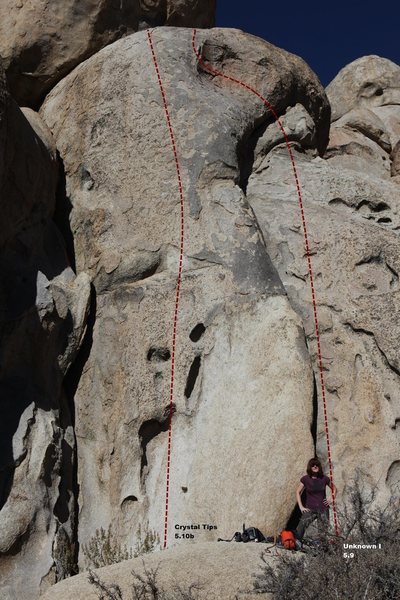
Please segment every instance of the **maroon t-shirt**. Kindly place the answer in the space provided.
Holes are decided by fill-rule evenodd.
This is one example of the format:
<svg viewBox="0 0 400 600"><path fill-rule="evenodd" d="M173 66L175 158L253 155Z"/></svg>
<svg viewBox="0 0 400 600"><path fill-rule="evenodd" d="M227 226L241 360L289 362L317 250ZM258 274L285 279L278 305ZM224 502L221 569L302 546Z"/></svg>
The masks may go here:
<svg viewBox="0 0 400 600"><path fill-rule="evenodd" d="M326 476L313 478L308 475L304 475L300 480L305 487L306 493L306 500L305 507L315 511L324 511L328 510L328 507L324 505L323 500L326 498L325 487L330 484L330 479Z"/></svg>

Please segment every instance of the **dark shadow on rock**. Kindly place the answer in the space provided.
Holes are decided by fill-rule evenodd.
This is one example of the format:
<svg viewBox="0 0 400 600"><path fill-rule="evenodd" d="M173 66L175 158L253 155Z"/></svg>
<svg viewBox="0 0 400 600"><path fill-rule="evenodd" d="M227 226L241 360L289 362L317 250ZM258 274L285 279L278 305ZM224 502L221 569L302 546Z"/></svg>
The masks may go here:
<svg viewBox="0 0 400 600"><path fill-rule="evenodd" d="M248 181L252 173L255 156L255 149L259 140L265 132L268 126L275 122L275 120L271 115L267 115L259 119L243 136L239 141L236 149L239 169L239 180L237 183L246 196Z"/></svg>
<svg viewBox="0 0 400 600"><path fill-rule="evenodd" d="M17 465L24 459L26 452L21 454L18 458L18 461L14 461L13 448L13 438L18 428L21 416L26 409L32 402L30 392L27 384L28 382L21 377L11 377L11 378L0 381L0 511L6 502L12 487L15 469Z"/></svg>
<svg viewBox="0 0 400 600"><path fill-rule="evenodd" d="M96 319L97 302L95 289L92 284L91 289L90 307L84 339L77 355L74 361L69 368L64 378L63 385L63 408L61 412L61 426L64 431L69 425L73 427L75 443L73 449L63 439L63 451L62 476L59 488L59 498L54 509L54 513L62 524L70 517L71 523L73 546L73 563L77 565L80 547L78 536L79 512L79 495L80 487L78 481L78 453L77 440L75 434L75 395L85 366L90 354L93 342L93 332ZM71 492L74 498L71 499Z"/></svg>
<svg viewBox="0 0 400 600"><path fill-rule="evenodd" d="M301 517L301 513L300 509L296 503L295 507L293 509L284 529L287 530L295 530L299 522Z"/></svg>
<svg viewBox="0 0 400 600"><path fill-rule="evenodd" d="M146 421L141 424L139 431L139 436L141 443L142 452L141 461L141 476L144 468L148 465L146 450L148 443L154 438L161 433L168 431L169 425L169 418L167 418L163 421L159 421L155 419L151 419Z"/></svg>
<svg viewBox="0 0 400 600"><path fill-rule="evenodd" d="M59 167L59 172L58 183L56 193L56 201L53 219L61 234L64 240L66 251L70 265L76 273L76 266L74 240L70 225L70 214L72 210L72 205L69 198L66 193L66 178L64 164L58 152L57 151L57 156Z"/></svg>
<svg viewBox="0 0 400 600"><path fill-rule="evenodd" d="M28 438L19 442L25 449L20 456L14 456L13 441L23 414L29 405L33 410L54 411L63 419L60 396L63 377L57 359L65 351L69 335L73 327L73 320L70 312L63 318L59 317L49 291L47 296L46 280L51 281L69 266L59 231L49 219L41 219L40 223L31 227L25 226L5 247L0 254L0 270L2 274L0 297L0 509L5 505L12 487L15 470L25 457ZM44 484L50 485L55 440L48 440L49 447L45 458L49 471L43 475ZM30 424L26 422L21 436L25 436ZM37 284L42 277L42 285Z"/></svg>

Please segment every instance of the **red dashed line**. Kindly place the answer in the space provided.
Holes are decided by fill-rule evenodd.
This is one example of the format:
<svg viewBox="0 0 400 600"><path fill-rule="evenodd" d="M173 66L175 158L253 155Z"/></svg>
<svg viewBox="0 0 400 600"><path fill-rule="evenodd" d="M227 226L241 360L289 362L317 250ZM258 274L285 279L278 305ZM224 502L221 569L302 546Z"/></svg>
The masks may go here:
<svg viewBox="0 0 400 600"><path fill-rule="evenodd" d="M171 360L170 397L168 436L167 462L166 485L165 503L164 534L163 547L166 548L167 544L168 516L171 452L172 424L175 363L177 321L179 306L183 259L184 237L184 197L179 164L174 134L172 128L167 104L164 90L150 31L147 31L150 46L155 69L162 98L163 105L171 142L177 175L179 189L180 203L180 248L179 265L176 288L175 301L175 306L173 318L173 330Z"/></svg>
<svg viewBox="0 0 400 600"><path fill-rule="evenodd" d="M328 424L325 389L325 385L323 373L323 367L318 320L312 268L307 229L300 186L293 155L289 140L284 128L272 105L255 89L239 80L214 69L205 63L199 54L195 45L196 35L197 31L194 28L192 39L192 47L198 62L201 67L210 73L225 79L239 85L257 96L265 105L274 117L280 128L283 134L289 154L295 179L300 209L308 266L315 326L317 345L318 361L320 376L322 394L324 418L328 455L328 459L330 479L333 485L333 479L330 442ZM335 498L333 496L333 504L334 524L336 535L339 536Z"/></svg>

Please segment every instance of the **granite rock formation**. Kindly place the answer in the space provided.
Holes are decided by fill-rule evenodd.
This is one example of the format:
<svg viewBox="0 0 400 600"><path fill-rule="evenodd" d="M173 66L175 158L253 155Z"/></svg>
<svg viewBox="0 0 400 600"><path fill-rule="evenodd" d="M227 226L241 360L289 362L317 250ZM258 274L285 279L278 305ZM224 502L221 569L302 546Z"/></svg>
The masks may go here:
<svg viewBox="0 0 400 600"><path fill-rule="evenodd" d="M132 571L145 577L144 569L158 569L157 580L159 586L172 598L178 587L186 592L193 583L199 588L194 593L199 600L252 600L254 596L254 587L255 575L260 572L262 562L260 558L261 553L268 545L215 543L201 543L190 546L182 546L142 557L130 560L96 570L96 574L108 585L118 582L122 590L123 595L129 597L133 578ZM95 600L99 597L93 585L89 585L86 573L64 581L49 589L42 600ZM271 566L279 560L279 554L286 551L276 550L276 555L266 555L266 559ZM267 593L257 593L257 597L266 600L272 596Z"/></svg>
<svg viewBox="0 0 400 600"><path fill-rule="evenodd" d="M122 37L138 30L165 24L175 26L212 27L214 20L215 0L24 0L4 0L0 7L0 54L4 60L4 66L12 95L19 105L38 108L45 96L55 84L69 73L73 68L108 44Z"/></svg>
<svg viewBox="0 0 400 600"><path fill-rule="evenodd" d="M380 57L364 57L345 67L325 91L303 60L239 30L198 30L195 47L204 62L201 66L192 49L192 29L157 26L151 34L175 136L184 194L184 243L182 283L178 315L169 496L168 545L208 542L230 535L245 521L268 534L282 528L291 516L297 482L315 449L326 460L325 426L307 258L293 167L282 130L266 105L246 88L209 72L204 64L251 85L274 107L291 145L303 199L314 276L335 481L343 500L359 468L367 484L379 487L379 499L399 502L399 392L400 152L400 67ZM82 548L100 527L111 527L122 545L135 546L137 527L163 534L164 524L173 319L179 258L181 210L175 162L147 31L132 31L161 23L200 26L212 23L212 14L197 2L121 2L79 3L13 3L0 25L0 53L4 52L9 84L18 102L37 107L45 97L39 113L19 107L6 91L4 73L0 80L0 187L3 212L0 230L1 306L0 353L1 419L0 592L6 600L27 600L40 594L86 593L77 580L46 592L49 585L84 567ZM175 540L175 525L205 523L218 529L200 529L191 540ZM33 15L51 10L52 18L34 19ZM183 548L174 548L169 556L178 561ZM36 23L27 35L27 19Z"/></svg>
<svg viewBox="0 0 400 600"><path fill-rule="evenodd" d="M265 249L265 242L245 195L251 153L259 130L272 123L268 108L249 93L215 80L200 69L191 46L192 30L160 28L152 33L177 138L186 201L184 264L178 327L168 543L174 543L174 524L199 521L214 524L226 536L246 519L265 530L274 530L287 520L294 506L292 490L314 446L311 431L313 408L313 375L302 327ZM75 396L80 495L79 540L86 544L100 525L107 527L110 520L123 543L132 541L132 523L143 523L162 534L160 515L164 512L172 321L178 261L180 211L176 172L159 88L146 31L111 44L84 63L52 90L40 112L52 131L64 163L78 270L89 272L96 292L97 309L91 351ZM314 136L307 137L308 145L325 149L330 111L322 86L303 61L262 41L233 30L198 32L203 59L252 75L250 83L262 87L281 114L294 102L312 125ZM225 455L242 457L231 469L221 468ZM291 480L269 485L283 468ZM282 426L296 443L289 446L281 434ZM215 533L203 531L202 539L215 539ZM302 138L304 127L292 134Z"/></svg>
<svg viewBox="0 0 400 600"><path fill-rule="evenodd" d="M398 425L400 421L398 340L400 335L400 295L399 284L400 262L399 216L400 204L396 156L392 149L398 141L395 135L400 119L398 100L400 92L400 68L387 60L376 57L364 57L345 67L327 88L333 116L329 145L323 157L314 157L298 148L295 159L304 201L313 262L332 449L336 484L343 493L351 489L351 482L358 468L363 471L363 481L378 488L382 502L390 496L398 503L400 476ZM292 166L285 147L276 147L267 156L263 151L264 141L261 137L256 148L255 167L249 180L247 197L267 241L268 253L277 269L293 307L302 317L309 345L313 350L313 365L317 364L315 335L308 274L303 255L304 241L296 208L296 189L292 175ZM317 446L318 454L326 458L327 452L321 403L319 403ZM382 94L366 95L365 89L382 90ZM317 375L319 400L322 396L320 380Z"/></svg>
<svg viewBox="0 0 400 600"><path fill-rule="evenodd" d="M1 598L25 598L34 590L38 593L42 578L52 570L58 540L62 538L64 550L73 553L76 531L73 480L75 445L72 408L62 387L64 376L75 358L84 334L90 291L90 278L82 271L77 277L69 265L62 237L52 219L55 206L58 167L54 142L50 132L37 114L27 108L23 113L8 94L1 73L0 88L0 186L2 214L0 229L1 308L0 317L0 431L0 524ZM50 582L55 582L57 578L50 576Z"/></svg>

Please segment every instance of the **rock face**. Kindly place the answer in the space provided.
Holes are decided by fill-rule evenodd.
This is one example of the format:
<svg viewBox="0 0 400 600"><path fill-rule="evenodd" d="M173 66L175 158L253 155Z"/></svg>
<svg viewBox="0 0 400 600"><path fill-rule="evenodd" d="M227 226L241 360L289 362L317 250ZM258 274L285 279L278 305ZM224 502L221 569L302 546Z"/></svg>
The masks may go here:
<svg viewBox="0 0 400 600"><path fill-rule="evenodd" d="M181 546L95 570L96 574L107 584L117 583L121 588L123 597L130 597L133 578L132 571L144 577L144 566L148 571L158 569L156 581L161 589L165 591L168 598L183 597L175 594L178 587L187 592L190 586L194 584L199 586L199 590L193 592L196 598L207 600L252 600L254 596L254 587L255 575L262 573L261 552L271 546L261 544L202 543L191 546ZM43 596L43 600L95 600L99 597L95 589L88 581L86 573L60 583L53 587ZM277 555L265 554L267 563L272 566L279 560L278 555L287 551L274 549ZM271 595L267 593L257 593L257 598L269 599Z"/></svg>
<svg viewBox="0 0 400 600"><path fill-rule="evenodd" d="M52 87L78 64L108 44L123 36L138 30L165 24L176 26L210 27L214 22L215 0L31 0L4 0L0 7L0 54L3 58L8 81L12 95L20 105L37 108Z"/></svg>
<svg viewBox="0 0 400 600"><path fill-rule="evenodd" d="M69 265L61 236L51 218L54 211L58 167L54 143L50 132L37 114L27 109L24 115L6 92L2 72L0 83L0 192L2 215L0 230L0 263L1 275L0 310L0 525L0 546L1 598L28 598L34 589L38 592L42 580L53 568L53 555L69 553L72 562L75 531L73 477L75 445L71 409L61 385L67 369L74 360L84 332L90 289L89 277L82 272L77 278ZM57 580L54 572L48 576L51 583ZM68 558L63 564L68 573Z"/></svg>
<svg viewBox="0 0 400 600"><path fill-rule="evenodd" d="M174 403L168 543L174 543L175 524L204 523L218 526L218 533L202 531L195 536L195 542L230 534L246 520L267 531L279 528L287 520L294 505L293 490L314 447L310 429L313 413L313 375L300 321L289 304L281 282L265 250L265 243L244 192L257 132L271 123L269 111L258 99L244 91L213 78L199 68L191 46L192 31L161 28L152 33L175 131L185 193L185 239L181 301L179 312ZM81 65L50 93L40 112L53 133L64 163L78 269L89 272L98 296L91 351L75 396L80 495L79 542L87 543L97 528L111 522L118 537L130 546L139 522L163 535L172 326L178 259L180 211L176 172L162 102L146 31L116 42ZM313 133L307 137L309 146L326 147L329 109L322 87L303 61L260 40L234 30L199 31L199 43L204 59L251 76L249 83L261 88L282 115L292 102L303 115L305 125L292 133L303 138L307 122ZM235 458L228 469L222 466L227 455ZM287 435L296 442L287 446Z"/></svg>
<svg viewBox="0 0 400 600"><path fill-rule="evenodd" d="M61 79L81 62L108 44L123 36L138 30L165 24L175 26L211 27L214 22L215 0L95 0L28 0L26 2L10 0L0 5L0 54L3 58L9 86L14 99L22 106L38 107L47 93Z"/></svg>
<svg viewBox="0 0 400 600"><path fill-rule="evenodd" d="M353 109L361 107L371 109L378 114L382 108L388 105L400 105L400 67L391 61L387 59L372 55L363 57L354 61L342 69L326 89L332 108L332 120L335 121Z"/></svg>
<svg viewBox="0 0 400 600"><path fill-rule="evenodd" d="M37 105L58 79L38 114L29 108L19 109L6 91L4 73L0 73L0 179L2 214L0 230L0 336L1 433L0 506L1 596L8 600L29 600L85 563L82 549L100 527L109 527L121 544L132 548L150 529L164 536L171 374L174 368L167 544L171 547L170 576L174 582L185 554L189 582L202 560L212 584L205 597L217 594L221 569L240 574L253 549L230 546L219 563L212 540L229 536L245 522L269 534L283 528L291 515L296 485L314 451L326 459L326 440L309 274L296 182L284 135L267 106L247 88L207 71L192 52L192 29L161 27L150 32L175 138L183 188L184 238L174 366L173 323L180 252L181 210L176 164L147 31L129 32L159 23L208 25L215 2L97 2L37 3L32 1L0 8L0 52L4 53L9 83L18 101ZM400 203L399 197L400 67L380 57L361 58L342 70L327 89L333 110L331 128L329 101L318 80L301 59L238 30L199 30L195 45L205 64L256 89L274 107L289 140L300 182L313 267L335 482L343 499L358 468L368 484L378 486L380 498L398 497L399 467ZM81 578L47 592L47 598L89 597ZM110 570L126 580L125 564ZM192 524L190 538L175 537Z"/></svg>
<svg viewBox="0 0 400 600"><path fill-rule="evenodd" d="M397 175L396 151L391 154L400 137L400 67L388 60L374 56L361 58L346 66L328 86L327 91L332 108L332 118L333 122L328 150L325 156L331 164L339 167L355 169L363 173L368 173L386 179Z"/></svg>
<svg viewBox="0 0 400 600"><path fill-rule="evenodd" d="M399 386L400 365L398 355L400 296L399 283L400 261L399 219L400 199L396 175L398 140L395 135L400 122L397 104L400 92L400 68L389 61L375 57L366 57L347 66L327 88L335 121L331 127L330 142L323 159L296 152L295 158L304 200L314 271L327 395L327 400L336 484L343 493L351 489L351 480L358 468L364 472L364 482L377 486L382 499L399 494L399 437L398 424L400 419ZM308 273L302 258L303 238L293 200L295 196L291 163L284 148L277 147L265 156L264 146L270 143L261 138L256 149L255 167L249 181L247 196L266 239L268 252L279 273L292 305L302 317L310 349L316 349ZM325 429L320 409L317 448L319 455L326 456ZM321 386L317 378L319 404L321 408Z"/></svg>

